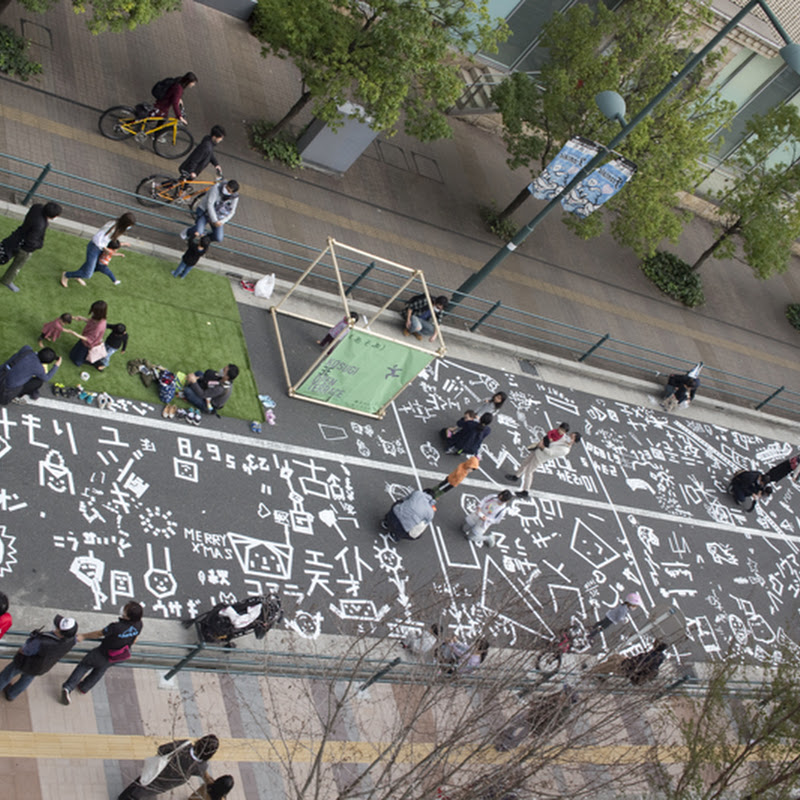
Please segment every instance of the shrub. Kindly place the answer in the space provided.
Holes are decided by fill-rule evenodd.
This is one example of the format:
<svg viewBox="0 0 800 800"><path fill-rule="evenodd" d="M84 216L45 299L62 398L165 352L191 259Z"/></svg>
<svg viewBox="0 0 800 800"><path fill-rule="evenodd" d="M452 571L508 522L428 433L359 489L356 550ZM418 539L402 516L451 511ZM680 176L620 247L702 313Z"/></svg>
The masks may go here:
<svg viewBox="0 0 800 800"><path fill-rule="evenodd" d="M791 325L800 331L800 304L789 304L786 309L786 316Z"/></svg>
<svg viewBox="0 0 800 800"><path fill-rule="evenodd" d="M647 277L665 294L688 307L692 308L702 305L705 301L702 285L699 275L691 269L690 265L672 253L660 251L654 255L645 259L641 264L641 268Z"/></svg>
<svg viewBox="0 0 800 800"><path fill-rule="evenodd" d="M291 168L302 168L302 160L297 148L295 140L286 135L280 134L274 138L269 138L268 135L274 124L264 120L260 120L250 124L249 129L252 145L266 160L275 160Z"/></svg>
<svg viewBox="0 0 800 800"><path fill-rule="evenodd" d="M489 206L481 206L479 209L480 216L485 225L488 230L503 241L510 241L517 232L518 227L510 218L500 219L500 212L498 211L494 202Z"/></svg>
<svg viewBox="0 0 800 800"><path fill-rule="evenodd" d="M0 72L18 77L25 82L32 76L42 73L42 65L29 59L27 53L29 42L6 25L0 25Z"/></svg>

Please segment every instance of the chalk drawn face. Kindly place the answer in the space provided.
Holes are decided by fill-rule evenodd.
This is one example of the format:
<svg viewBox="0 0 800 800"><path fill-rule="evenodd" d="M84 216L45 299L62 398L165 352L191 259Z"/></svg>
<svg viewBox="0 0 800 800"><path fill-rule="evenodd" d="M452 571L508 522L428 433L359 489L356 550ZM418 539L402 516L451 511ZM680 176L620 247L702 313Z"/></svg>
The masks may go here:
<svg viewBox="0 0 800 800"><path fill-rule="evenodd" d="M322 617L320 613L313 614L300 610L288 624L296 632L304 638L315 639L320 635L321 631Z"/></svg>

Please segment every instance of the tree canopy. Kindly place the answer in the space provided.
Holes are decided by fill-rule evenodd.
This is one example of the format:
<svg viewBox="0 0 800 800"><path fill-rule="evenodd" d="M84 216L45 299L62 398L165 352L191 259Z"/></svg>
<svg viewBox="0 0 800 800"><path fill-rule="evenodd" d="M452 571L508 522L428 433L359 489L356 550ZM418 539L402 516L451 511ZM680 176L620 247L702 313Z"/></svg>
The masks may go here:
<svg viewBox="0 0 800 800"><path fill-rule="evenodd" d="M107 31L120 32L135 28L140 25L147 25L167 12L180 10L182 0L70 0L75 14L92 14L87 19L87 27L94 35ZM59 0L20 0L21 4L29 10L40 13L52 8Z"/></svg>
<svg viewBox="0 0 800 800"><path fill-rule="evenodd" d="M392 131L403 114L405 131L423 142L452 135L446 114L464 89L456 55L491 49L507 34L504 22L490 19L487 0L375 0L369 4L354 0L304 0L302 14L286 0L258 0L251 22L251 30L262 44L262 54L292 59L301 74L304 86L300 98L273 130L277 134L305 106L311 102L315 116L334 125L343 119L339 107L349 100L361 106L375 130Z"/></svg>
<svg viewBox="0 0 800 800"><path fill-rule="evenodd" d="M709 257L728 258L734 254L736 239L741 241L745 257L757 277L763 279L787 270L794 242L800 234L800 205L794 196L800 191L800 115L794 105L784 105L749 120L746 127L747 137L744 143L725 164L735 169L736 175L725 188L717 192L721 223L717 228L715 241L692 266L698 270Z"/></svg>
<svg viewBox="0 0 800 800"><path fill-rule="evenodd" d="M594 9L579 3L563 14L555 14L544 28L542 45L548 49L549 59L535 79L519 73L508 78L492 95L503 117L510 167L530 166L534 174L544 167L566 140L577 134L605 143L615 135L618 123L606 120L597 108L593 97L602 90L616 90L626 99L628 118L639 112L681 69L696 43L693 37L707 9L677 0L630 0L614 13L601 4ZM613 213L611 229L617 241L643 255L652 255L662 238L677 239L685 217L677 208L677 192L695 187L701 176L698 159L707 153L709 136L721 125L731 106L711 98L701 79L718 56L709 56L619 147L621 154L638 165L637 176L603 208ZM603 230L603 210L582 221L567 220L576 233L587 238Z"/></svg>

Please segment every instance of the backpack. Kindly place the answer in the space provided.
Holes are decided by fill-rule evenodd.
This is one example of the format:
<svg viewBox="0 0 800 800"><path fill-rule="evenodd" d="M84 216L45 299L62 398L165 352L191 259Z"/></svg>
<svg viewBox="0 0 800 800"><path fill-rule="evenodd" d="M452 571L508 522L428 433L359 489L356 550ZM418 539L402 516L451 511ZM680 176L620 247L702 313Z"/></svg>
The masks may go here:
<svg viewBox="0 0 800 800"><path fill-rule="evenodd" d="M157 101L163 99L172 86L180 80L180 78L164 78L154 84L151 90L151 94Z"/></svg>

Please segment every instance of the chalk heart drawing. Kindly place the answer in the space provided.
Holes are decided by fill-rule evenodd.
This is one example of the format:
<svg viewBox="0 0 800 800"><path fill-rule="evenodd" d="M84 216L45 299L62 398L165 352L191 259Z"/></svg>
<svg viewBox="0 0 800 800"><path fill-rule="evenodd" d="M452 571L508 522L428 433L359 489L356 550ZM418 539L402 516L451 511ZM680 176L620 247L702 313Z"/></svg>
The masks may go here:
<svg viewBox="0 0 800 800"><path fill-rule="evenodd" d="M234 532L227 532L228 540L234 551L235 556L245 574L254 577L288 580L291 576L294 550L293 546L287 542L271 542L251 537Z"/></svg>

